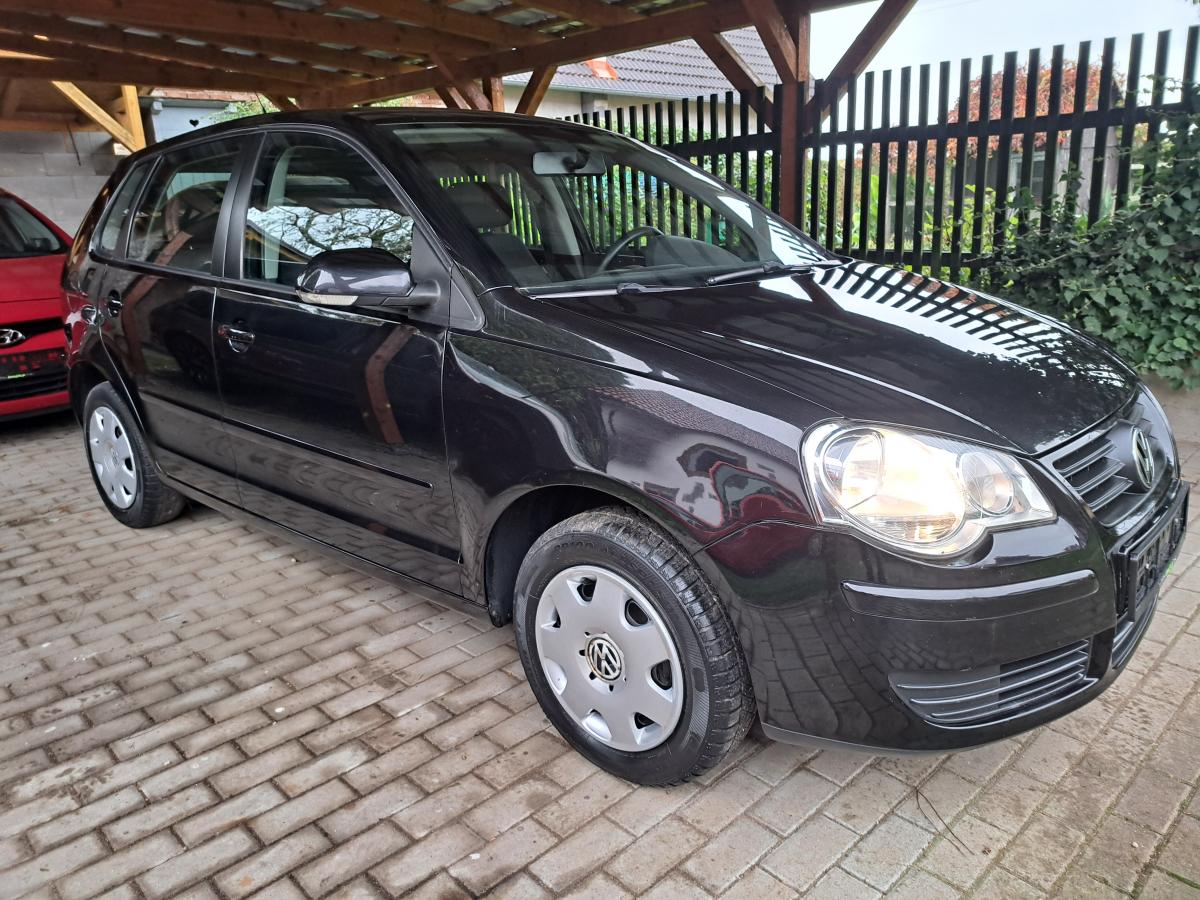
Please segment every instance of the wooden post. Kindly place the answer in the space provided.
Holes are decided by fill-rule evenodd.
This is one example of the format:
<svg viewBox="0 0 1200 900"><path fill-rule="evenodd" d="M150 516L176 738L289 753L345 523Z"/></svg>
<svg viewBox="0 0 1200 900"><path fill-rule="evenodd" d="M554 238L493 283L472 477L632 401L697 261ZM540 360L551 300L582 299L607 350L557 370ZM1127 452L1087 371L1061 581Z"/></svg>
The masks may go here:
<svg viewBox="0 0 1200 900"><path fill-rule="evenodd" d="M505 112L505 99L502 80L501 76L489 76L483 79L484 88L489 100L492 111L499 112Z"/></svg>
<svg viewBox="0 0 1200 900"><path fill-rule="evenodd" d="M121 95L124 111L124 122L133 140L138 146L129 149L143 149L146 145L146 140L137 87L133 85L126 84L121 86Z"/></svg>

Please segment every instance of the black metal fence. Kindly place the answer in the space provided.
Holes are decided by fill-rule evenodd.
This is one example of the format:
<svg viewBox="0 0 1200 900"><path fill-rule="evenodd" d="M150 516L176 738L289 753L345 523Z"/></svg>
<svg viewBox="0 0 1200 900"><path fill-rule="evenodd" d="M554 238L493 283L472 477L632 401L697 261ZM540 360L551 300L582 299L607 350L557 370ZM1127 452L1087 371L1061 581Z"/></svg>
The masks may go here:
<svg viewBox="0 0 1200 900"><path fill-rule="evenodd" d="M569 118L632 136L672 151L778 211L781 190L791 190L799 224L829 248L867 260L896 263L956 280L972 276L1015 230L1044 227L1055 210L1072 212L1089 226L1131 201L1148 176L1130 151L1158 137L1163 116L1195 102L1200 26L1193 26L1180 37L1167 30L1156 35L1152 52L1142 34L1132 36L1120 61L1115 39L1080 44L1073 60L1057 44L1045 59L1040 50L1005 53L998 67L993 57L936 65L866 74L845 82L816 81L810 90L741 92L609 110ZM781 122L798 122L791 178L781 178ZM619 202L617 197L597 196L597 206Z"/></svg>

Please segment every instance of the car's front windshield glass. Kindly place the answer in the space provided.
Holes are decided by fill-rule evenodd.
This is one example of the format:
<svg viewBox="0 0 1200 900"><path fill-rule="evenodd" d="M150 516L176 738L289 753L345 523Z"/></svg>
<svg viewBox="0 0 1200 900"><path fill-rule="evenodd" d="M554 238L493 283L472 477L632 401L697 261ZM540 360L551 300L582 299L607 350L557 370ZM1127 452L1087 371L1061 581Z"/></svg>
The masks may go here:
<svg viewBox="0 0 1200 900"><path fill-rule="evenodd" d="M62 243L52 230L12 197L0 197L0 258L12 258L47 255L63 252L64 248Z"/></svg>
<svg viewBox="0 0 1200 900"><path fill-rule="evenodd" d="M648 288L700 285L715 277L777 273L783 267L823 264L834 258L790 225L738 191L666 153L602 130L542 122L516 122L387 124L381 127L406 150L420 180L416 191L447 214L476 239L495 272L480 275L493 286L511 284L539 294L612 289L626 283Z"/></svg>

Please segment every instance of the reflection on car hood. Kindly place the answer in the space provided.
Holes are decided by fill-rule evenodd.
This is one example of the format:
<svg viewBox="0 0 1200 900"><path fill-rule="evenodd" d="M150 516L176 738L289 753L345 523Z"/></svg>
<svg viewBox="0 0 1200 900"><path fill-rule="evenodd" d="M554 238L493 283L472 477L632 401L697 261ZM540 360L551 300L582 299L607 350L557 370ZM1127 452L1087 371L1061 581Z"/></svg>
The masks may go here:
<svg viewBox="0 0 1200 900"><path fill-rule="evenodd" d="M1076 331L1010 304L935 279L880 265L856 262L835 269L745 283L626 296L589 296L563 301L563 306L722 364L814 401L845 417L932 428L1031 453L1043 451L1113 413L1136 387L1136 376L1112 354Z"/></svg>

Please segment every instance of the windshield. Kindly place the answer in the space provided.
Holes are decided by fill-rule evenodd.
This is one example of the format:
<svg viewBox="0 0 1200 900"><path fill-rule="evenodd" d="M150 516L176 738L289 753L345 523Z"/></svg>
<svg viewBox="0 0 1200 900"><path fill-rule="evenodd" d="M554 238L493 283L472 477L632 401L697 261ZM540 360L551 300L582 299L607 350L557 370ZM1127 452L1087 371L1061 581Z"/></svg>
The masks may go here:
<svg viewBox="0 0 1200 900"><path fill-rule="evenodd" d="M702 285L715 276L777 272L781 267L820 264L834 259L810 239L742 193L669 154L605 131L535 121L490 123L411 123L380 126L407 151L422 183L413 186L426 202L438 206L476 239L493 269L490 287L509 283L537 294L611 289L628 283L647 288Z"/></svg>
<svg viewBox="0 0 1200 900"><path fill-rule="evenodd" d="M50 228L17 201L10 197L0 197L0 259L46 255L64 252L63 244Z"/></svg>

